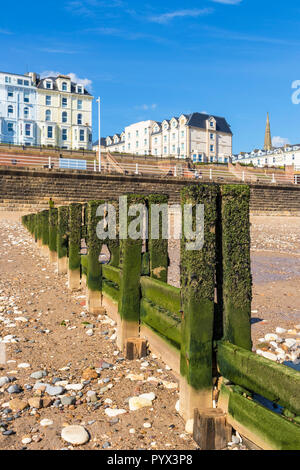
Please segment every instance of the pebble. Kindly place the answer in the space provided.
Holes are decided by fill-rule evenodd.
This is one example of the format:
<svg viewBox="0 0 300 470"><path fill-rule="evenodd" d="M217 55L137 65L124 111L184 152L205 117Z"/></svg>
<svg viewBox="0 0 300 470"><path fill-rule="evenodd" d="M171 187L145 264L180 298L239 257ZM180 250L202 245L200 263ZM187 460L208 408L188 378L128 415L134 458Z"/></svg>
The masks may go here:
<svg viewBox="0 0 300 470"><path fill-rule="evenodd" d="M19 365L18 363L18 368L22 368L24 369L29 368L31 367L29 363L20 363Z"/></svg>
<svg viewBox="0 0 300 470"><path fill-rule="evenodd" d="M60 399L62 405L67 406L74 405L76 402L76 397L62 396Z"/></svg>
<svg viewBox="0 0 300 470"><path fill-rule="evenodd" d="M38 372L34 372L29 376L32 378L37 380L41 379L47 375L46 371L36 371Z"/></svg>
<svg viewBox="0 0 300 470"><path fill-rule="evenodd" d="M1 387L10 382L10 381L9 377L5 376L4 377L0 377L0 387Z"/></svg>
<svg viewBox="0 0 300 470"><path fill-rule="evenodd" d="M54 422L50 419L45 419L47 418L43 419L40 421L40 425L43 427L51 426L53 423Z"/></svg>
<svg viewBox="0 0 300 470"><path fill-rule="evenodd" d="M66 390L78 391L83 390L81 389L85 386L82 384L69 384L65 386Z"/></svg>
<svg viewBox="0 0 300 470"><path fill-rule="evenodd" d="M25 409L28 405L28 402L26 401L21 400L17 398L15 398L9 402L9 407L14 411L21 411Z"/></svg>
<svg viewBox="0 0 300 470"><path fill-rule="evenodd" d="M268 341L276 341L278 339L278 335L276 334L275 334L269 333L271 334L266 334L265 336L265 340Z"/></svg>
<svg viewBox="0 0 300 470"><path fill-rule="evenodd" d="M289 339L286 339L284 344L289 348L289 349L294 347L297 343L297 341L296 340L292 338L287 338Z"/></svg>
<svg viewBox="0 0 300 470"><path fill-rule="evenodd" d="M125 414L126 412L126 410L122 409L118 409L106 408L105 411L106 415L107 415L112 418L122 414Z"/></svg>
<svg viewBox="0 0 300 470"><path fill-rule="evenodd" d="M262 351L261 353L261 357L262 355L263 357L273 361L277 361L277 357L276 354L274 354L270 352L266 351Z"/></svg>
<svg viewBox="0 0 300 470"><path fill-rule="evenodd" d="M55 396L63 394L64 390L65 389L61 386L54 386L47 384L46 389L46 393L51 396Z"/></svg>
<svg viewBox="0 0 300 470"><path fill-rule="evenodd" d="M31 443L32 441L31 437L23 437L21 442L23 443L21 444L27 445Z"/></svg>
<svg viewBox="0 0 300 470"><path fill-rule="evenodd" d="M22 390L19 385L15 384L8 387L7 391L9 394L20 393L22 392Z"/></svg>
<svg viewBox="0 0 300 470"><path fill-rule="evenodd" d="M130 411L135 411L140 409L144 407L151 407L152 405L152 401L149 399L138 396L139 397L130 397L129 400L129 407Z"/></svg>
<svg viewBox="0 0 300 470"><path fill-rule="evenodd" d="M88 433L83 426L77 425L71 425L63 428L61 434L62 439L69 443L73 445L82 445L88 442L90 438Z"/></svg>
<svg viewBox="0 0 300 470"><path fill-rule="evenodd" d="M28 400L28 402L30 407L33 408L39 409L42 408L42 402L40 398L38 397L33 397Z"/></svg>

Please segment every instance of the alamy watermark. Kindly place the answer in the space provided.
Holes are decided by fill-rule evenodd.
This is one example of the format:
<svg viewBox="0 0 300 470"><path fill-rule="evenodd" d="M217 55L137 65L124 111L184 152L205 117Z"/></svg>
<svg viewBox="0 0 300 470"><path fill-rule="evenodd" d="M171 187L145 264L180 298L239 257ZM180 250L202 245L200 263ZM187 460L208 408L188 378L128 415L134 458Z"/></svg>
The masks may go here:
<svg viewBox="0 0 300 470"><path fill-rule="evenodd" d="M296 105L300 104L300 80L296 80L292 82L292 89L296 89L295 90L292 95L292 103Z"/></svg>
<svg viewBox="0 0 300 470"><path fill-rule="evenodd" d="M115 240L117 237L117 230L119 227L119 239L146 240L150 238L153 240L164 239L181 239L184 234L186 241L185 249L189 251L202 250L204 243L204 204L186 204L183 206L176 204L151 204L150 213L150 229L151 233L149 235L149 220L148 207L144 204L130 204L128 207L127 196L121 196L119 199L118 222L117 219L117 211L115 205L108 203L104 203L97 208L96 216L101 218L97 225L96 231L99 239L104 240Z"/></svg>

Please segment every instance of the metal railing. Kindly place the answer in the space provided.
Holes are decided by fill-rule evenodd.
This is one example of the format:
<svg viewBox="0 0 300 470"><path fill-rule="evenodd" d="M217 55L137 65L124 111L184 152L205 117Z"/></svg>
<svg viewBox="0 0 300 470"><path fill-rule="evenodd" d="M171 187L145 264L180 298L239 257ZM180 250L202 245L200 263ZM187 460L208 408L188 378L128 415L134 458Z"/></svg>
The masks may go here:
<svg viewBox="0 0 300 470"><path fill-rule="evenodd" d="M191 179L198 181L224 181L228 180L249 183L288 184L300 184L300 175L287 174L265 173L241 171L236 170L232 173L226 168L214 168L208 167L194 168L190 168L186 165L178 163L177 165L169 162L163 164L157 165L145 163L127 163L120 161L114 162L107 159L103 161L101 168L101 173L121 174L136 176L154 176L162 178L167 178L172 177L176 178ZM24 155L0 154L0 165L16 167L26 167L33 168L71 170L94 172L99 172L97 160L80 160L64 158L57 156Z"/></svg>

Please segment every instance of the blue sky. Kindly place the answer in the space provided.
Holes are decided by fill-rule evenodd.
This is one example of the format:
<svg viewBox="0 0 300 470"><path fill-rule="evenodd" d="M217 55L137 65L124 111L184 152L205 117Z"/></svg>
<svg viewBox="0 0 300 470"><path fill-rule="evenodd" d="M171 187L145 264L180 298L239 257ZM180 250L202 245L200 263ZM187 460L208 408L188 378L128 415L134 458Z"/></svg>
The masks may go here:
<svg viewBox="0 0 300 470"><path fill-rule="evenodd" d="M300 106L292 103L292 83L300 78L300 5L298 0L283 2L271 0L173 0L140 2L136 0L53 0L49 2L26 2L15 0L11 6L6 3L0 19L0 70L22 73L26 71L72 73L86 82L95 98L100 95L102 99L102 136L122 131L124 126L138 120L152 119L157 120L195 111L224 116L231 125L234 136L234 152L263 147L266 112L270 113L272 134L280 142L300 143ZM94 141L97 137L97 110L94 103Z"/></svg>

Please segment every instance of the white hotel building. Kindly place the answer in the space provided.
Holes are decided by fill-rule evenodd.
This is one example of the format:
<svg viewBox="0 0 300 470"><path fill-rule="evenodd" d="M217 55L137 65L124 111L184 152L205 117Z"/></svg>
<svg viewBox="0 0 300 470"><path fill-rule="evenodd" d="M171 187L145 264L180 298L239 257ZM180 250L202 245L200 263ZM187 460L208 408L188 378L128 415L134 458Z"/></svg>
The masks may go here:
<svg viewBox="0 0 300 470"><path fill-rule="evenodd" d="M258 149L248 153L247 152L243 152L237 155L232 155L232 163L238 163L248 165L252 164L255 167L278 167L291 166L293 165L300 168L300 144L298 145L287 145L283 147L278 148L274 148L271 150L264 150Z"/></svg>
<svg viewBox="0 0 300 470"><path fill-rule="evenodd" d="M179 117L173 117L169 120L165 120L161 122L149 120L136 123L126 127L122 133L106 137L106 149L111 152L115 152L140 155L151 155L159 157L191 158L196 162L227 162L232 153L232 133L230 127L225 118L199 113L193 113L188 115L184 114Z"/></svg>
<svg viewBox="0 0 300 470"><path fill-rule="evenodd" d="M92 149L92 105L93 97L85 88L83 84L72 82L69 76L61 75L53 77L40 78L38 74L31 72L24 75L0 72L0 143L30 146L58 147L66 149L78 149L88 150Z"/></svg>

